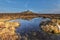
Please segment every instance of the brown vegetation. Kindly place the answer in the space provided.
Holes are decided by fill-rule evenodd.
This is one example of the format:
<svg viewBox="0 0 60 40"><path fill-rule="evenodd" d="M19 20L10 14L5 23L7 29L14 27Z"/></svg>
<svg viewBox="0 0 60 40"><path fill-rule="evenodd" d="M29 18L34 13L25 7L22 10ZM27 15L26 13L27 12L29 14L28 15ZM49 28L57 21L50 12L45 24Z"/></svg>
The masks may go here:
<svg viewBox="0 0 60 40"><path fill-rule="evenodd" d="M54 33L52 34L56 33L60 33L60 19L52 19L51 22L47 23L49 24L44 25L44 24L41 26L42 30L47 31L45 32Z"/></svg>
<svg viewBox="0 0 60 40"><path fill-rule="evenodd" d="M17 33L16 34L15 30L19 25L19 23L17 22L0 22L0 40L19 40Z"/></svg>
<svg viewBox="0 0 60 40"><path fill-rule="evenodd" d="M1 18L5 18L8 19L6 18L15 19L19 18L26 19L31 19L36 17L40 17L51 18L60 18L60 14L46 14L38 13L34 13L30 11L24 11L26 12L16 13L0 13L0 20Z"/></svg>

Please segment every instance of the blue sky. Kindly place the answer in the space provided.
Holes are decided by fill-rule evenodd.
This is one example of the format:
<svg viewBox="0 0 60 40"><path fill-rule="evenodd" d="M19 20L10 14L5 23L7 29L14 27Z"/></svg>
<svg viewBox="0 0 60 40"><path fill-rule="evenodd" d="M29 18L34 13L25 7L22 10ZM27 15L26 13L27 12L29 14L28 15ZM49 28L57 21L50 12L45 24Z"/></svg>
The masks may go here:
<svg viewBox="0 0 60 40"><path fill-rule="evenodd" d="M60 13L60 0L0 0L0 12L21 12L26 10L30 10L34 12L47 13Z"/></svg>

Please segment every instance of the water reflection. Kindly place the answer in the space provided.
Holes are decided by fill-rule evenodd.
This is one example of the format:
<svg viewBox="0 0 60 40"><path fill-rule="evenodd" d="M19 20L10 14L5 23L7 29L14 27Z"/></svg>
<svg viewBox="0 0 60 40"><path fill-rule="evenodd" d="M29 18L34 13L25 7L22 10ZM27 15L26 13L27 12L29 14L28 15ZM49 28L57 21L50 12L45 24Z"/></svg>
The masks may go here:
<svg viewBox="0 0 60 40"><path fill-rule="evenodd" d="M12 22L15 21L19 22L21 25L20 27L16 29L16 33L17 32L21 34L27 33L31 31L39 31L39 24L43 21L47 21L51 19L47 18L39 17L41 18L34 18L31 20L25 20L21 19L11 20Z"/></svg>

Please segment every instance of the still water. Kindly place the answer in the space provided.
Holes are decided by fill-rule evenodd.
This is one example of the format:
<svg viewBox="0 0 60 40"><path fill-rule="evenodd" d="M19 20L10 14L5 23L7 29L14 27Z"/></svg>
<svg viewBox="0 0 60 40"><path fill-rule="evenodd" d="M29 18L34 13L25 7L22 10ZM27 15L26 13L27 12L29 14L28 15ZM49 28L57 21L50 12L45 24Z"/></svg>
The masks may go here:
<svg viewBox="0 0 60 40"><path fill-rule="evenodd" d="M43 21L49 21L51 19L47 18L39 17L41 18L34 18L30 20L26 20L22 19L11 20L12 22L16 21L14 22L19 22L20 24L19 28L15 29L17 30L15 31L21 34L27 33L31 31L39 31L40 27L39 29L39 24Z"/></svg>

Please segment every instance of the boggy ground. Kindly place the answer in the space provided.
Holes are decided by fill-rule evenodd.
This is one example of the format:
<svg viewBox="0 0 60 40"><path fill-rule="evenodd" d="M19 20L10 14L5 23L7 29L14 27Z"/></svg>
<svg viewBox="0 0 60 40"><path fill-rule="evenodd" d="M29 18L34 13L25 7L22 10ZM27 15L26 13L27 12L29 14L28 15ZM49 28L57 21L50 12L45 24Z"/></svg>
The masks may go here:
<svg viewBox="0 0 60 40"><path fill-rule="evenodd" d="M20 35L20 37L18 37L18 35L15 33L15 27L18 27L19 24L17 23L18 25L17 26L14 26L15 25L14 22L13 23L11 23L7 21L7 22L4 19L1 20L2 22L0 22L1 24L4 24L0 26L0 30L1 28L4 29L5 28L6 29L7 28L7 30L4 31L1 31L2 34L0 35L0 38L1 40L59 40L60 39L60 35L50 34L42 30L40 25L40 30L39 31L32 31L24 35L24 36L22 36ZM8 31L9 29L7 27L13 27L13 30L12 31ZM55 19L52 20L53 22L56 22L56 21L54 21ZM11 18L8 19L7 20L11 20ZM13 36L11 32L13 31ZM60 22L59 19L58 22ZM6 27L6 24L8 24ZM13 24L12 26L11 24ZM6 33L5 31L7 31ZM3 26L3 25L5 25ZM3 21L2 21L3 20ZM10 23L10 24L9 24ZM2 26L2 27L1 26ZM2 28L3 27L3 28ZM4 33L3 33L4 32Z"/></svg>
<svg viewBox="0 0 60 40"><path fill-rule="evenodd" d="M20 25L18 22L7 22L9 21L6 22L2 21L4 22L0 22L0 40L19 40L20 38L19 34L18 36L17 33L15 32L16 28Z"/></svg>
<svg viewBox="0 0 60 40"><path fill-rule="evenodd" d="M43 21L41 22L39 31L33 31L33 30L28 33L25 34L21 36L21 40L60 40L60 31L57 26L57 23L59 26L60 20L60 19L53 19L50 21ZM48 25L48 28L45 26ZM43 27L42 28L42 26L43 26ZM51 28L51 26L52 26L52 27Z"/></svg>

